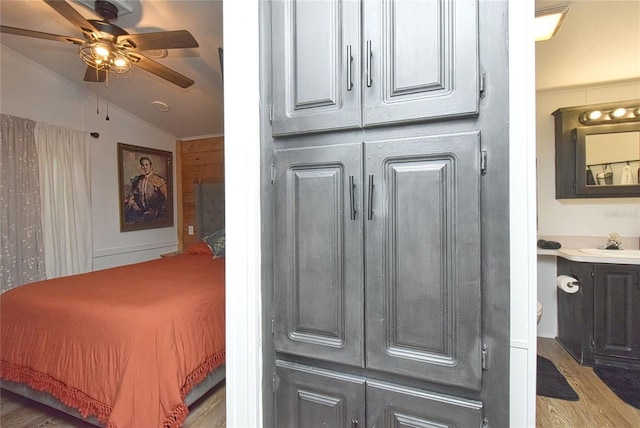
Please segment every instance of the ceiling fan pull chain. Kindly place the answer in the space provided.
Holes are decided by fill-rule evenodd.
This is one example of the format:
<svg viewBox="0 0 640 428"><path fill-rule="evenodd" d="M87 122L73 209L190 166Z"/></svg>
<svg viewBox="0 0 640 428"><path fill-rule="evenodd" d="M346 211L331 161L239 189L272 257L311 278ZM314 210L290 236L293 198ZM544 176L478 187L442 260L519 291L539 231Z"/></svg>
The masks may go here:
<svg viewBox="0 0 640 428"><path fill-rule="evenodd" d="M99 115L99 89L98 74L99 72L97 68L96 69L96 106L97 110L96 114Z"/></svg>
<svg viewBox="0 0 640 428"><path fill-rule="evenodd" d="M109 115L108 108L109 110L109 71L110 70L106 69L106 121L108 121L110 120Z"/></svg>

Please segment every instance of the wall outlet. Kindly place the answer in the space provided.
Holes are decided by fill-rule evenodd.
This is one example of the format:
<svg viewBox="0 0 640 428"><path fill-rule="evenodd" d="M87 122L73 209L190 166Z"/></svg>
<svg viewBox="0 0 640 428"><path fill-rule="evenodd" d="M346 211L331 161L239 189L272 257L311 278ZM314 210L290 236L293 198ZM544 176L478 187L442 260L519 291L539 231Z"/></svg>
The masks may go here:
<svg viewBox="0 0 640 428"><path fill-rule="evenodd" d="M188 228L188 235L194 235L194 227L193 225L189 225Z"/></svg>

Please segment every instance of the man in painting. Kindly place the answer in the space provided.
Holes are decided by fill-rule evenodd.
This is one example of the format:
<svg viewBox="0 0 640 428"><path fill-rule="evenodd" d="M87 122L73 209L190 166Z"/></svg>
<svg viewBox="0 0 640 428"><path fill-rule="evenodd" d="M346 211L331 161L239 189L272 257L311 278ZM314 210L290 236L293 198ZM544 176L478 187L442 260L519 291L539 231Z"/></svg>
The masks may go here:
<svg viewBox="0 0 640 428"><path fill-rule="evenodd" d="M140 166L143 173L130 180L132 186L130 195L125 200L125 221L129 223L134 222L139 222L154 221L162 218L166 215L167 207L167 184L166 179L154 173L151 160L148 157L144 156L139 159Z"/></svg>

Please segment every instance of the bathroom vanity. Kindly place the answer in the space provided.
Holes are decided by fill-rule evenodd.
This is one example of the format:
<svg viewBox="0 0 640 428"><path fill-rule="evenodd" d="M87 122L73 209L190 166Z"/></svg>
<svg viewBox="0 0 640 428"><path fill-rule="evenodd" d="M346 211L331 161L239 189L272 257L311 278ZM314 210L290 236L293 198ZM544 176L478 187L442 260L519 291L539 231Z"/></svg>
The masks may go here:
<svg viewBox="0 0 640 428"><path fill-rule="evenodd" d="M557 339L580 364L590 366L598 365L640 368L640 257L620 258L604 255L590 255L579 250L559 250L557 254L557 274L574 276L581 285L577 293L566 293L558 288L558 334Z"/></svg>

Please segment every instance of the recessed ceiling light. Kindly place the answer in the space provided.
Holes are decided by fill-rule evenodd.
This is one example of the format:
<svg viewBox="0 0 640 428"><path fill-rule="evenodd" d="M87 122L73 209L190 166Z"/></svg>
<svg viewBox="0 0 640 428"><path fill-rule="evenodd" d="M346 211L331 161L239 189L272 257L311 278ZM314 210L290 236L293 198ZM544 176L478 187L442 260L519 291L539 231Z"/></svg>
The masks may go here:
<svg viewBox="0 0 640 428"><path fill-rule="evenodd" d="M147 56L158 59L164 58L168 56L168 50L166 49L156 49L152 50L147 50L143 53Z"/></svg>
<svg viewBox="0 0 640 428"><path fill-rule="evenodd" d="M159 111L164 112L170 111L168 110L170 109L169 105L161 101L153 101L152 104L153 107Z"/></svg>
<svg viewBox="0 0 640 428"><path fill-rule="evenodd" d="M566 5L559 5L553 7L537 10L535 14L535 23L534 27L535 37L535 41L541 41L548 40L557 34L570 6Z"/></svg>

